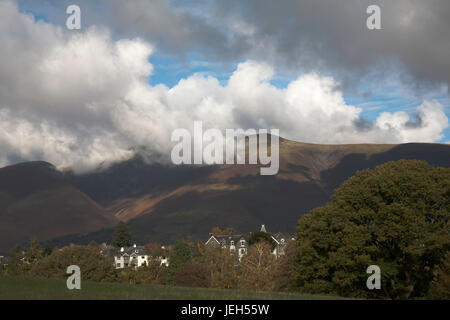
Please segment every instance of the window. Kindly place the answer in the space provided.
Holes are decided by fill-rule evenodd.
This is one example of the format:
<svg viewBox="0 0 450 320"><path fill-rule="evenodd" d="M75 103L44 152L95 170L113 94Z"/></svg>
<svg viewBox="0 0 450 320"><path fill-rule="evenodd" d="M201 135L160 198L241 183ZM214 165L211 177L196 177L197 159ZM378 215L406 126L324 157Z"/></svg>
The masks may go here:
<svg viewBox="0 0 450 320"><path fill-rule="evenodd" d="M232 246L234 246L234 241L232 239L230 242L231 247Z"/></svg>
<svg viewBox="0 0 450 320"><path fill-rule="evenodd" d="M245 246L245 240L241 240L240 243L241 246Z"/></svg>

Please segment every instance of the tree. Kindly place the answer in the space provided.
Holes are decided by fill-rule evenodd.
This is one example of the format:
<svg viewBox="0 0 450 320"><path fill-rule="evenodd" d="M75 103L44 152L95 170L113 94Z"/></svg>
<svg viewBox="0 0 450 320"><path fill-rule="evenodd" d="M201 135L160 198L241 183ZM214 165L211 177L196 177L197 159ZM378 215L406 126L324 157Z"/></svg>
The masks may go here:
<svg viewBox="0 0 450 320"><path fill-rule="evenodd" d="M42 250L42 256L45 257L50 255L53 251L53 249L51 247L47 246L45 246Z"/></svg>
<svg viewBox="0 0 450 320"><path fill-rule="evenodd" d="M221 236L235 234L236 232L236 230L234 228L228 227L223 230L216 226L211 229L210 233L216 236Z"/></svg>
<svg viewBox="0 0 450 320"><path fill-rule="evenodd" d="M191 250L187 242L182 240L175 241L175 243L170 253L169 259L169 263L168 272L169 282L173 283L173 277L175 272L182 267L187 263L191 261Z"/></svg>
<svg viewBox="0 0 450 320"><path fill-rule="evenodd" d="M238 276L238 269L237 267L239 263L237 253L231 254L228 248L209 246L205 246L201 256L198 259L199 263L205 266L210 282L209 287L225 289L237 288Z"/></svg>
<svg viewBox="0 0 450 320"><path fill-rule="evenodd" d="M35 262L43 257L43 249L36 238L31 238L30 240L30 244L28 248L25 252L24 258L25 258L26 263L31 264Z"/></svg>
<svg viewBox="0 0 450 320"><path fill-rule="evenodd" d="M116 247L128 247L132 245L131 237L128 228L124 222L119 222L117 226L115 228L115 233L113 243Z"/></svg>
<svg viewBox="0 0 450 320"><path fill-rule="evenodd" d="M31 238L29 246L26 250L22 250L18 245L11 253L11 258L7 268L6 269L6 274L14 276L21 275L28 275L28 274L33 266L35 264L43 258L46 251L42 248L36 238Z"/></svg>
<svg viewBox="0 0 450 320"><path fill-rule="evenodd" d="M10 256L10 260L6 268L5 273L5 274L9 276L13 276L24 275L24 273L26 273L25 267L23 262L24 254L24 253L20 246L16 246L11 252Z"/></svg>
<svg viewBox="0 0 450 320"><path fill-rule="evenodd" d="M54 251L48 256L43 258L35 263L28 274L34 277L59 278L63 278L67 277L67 267L71 265L76 265L80 267L83 280L100 281L110 282L116 280L116 272L113 265L113 258L104 256L101 252L101 248L94 244L90 244L86 246L73 245Z"/></svg>
<svg viewBox="0 0 450 320"><path fill-rule="evenodd" d="M275 248L276 244L272 237L269 233L263 231L260 231L256 232L252 232L248 240L248 244L251 245L258 243L256 242L264 241L268 243L272 248L272 250Z"/></svg>
<svg viewBox="0 0 450 320"><path fill-rule="evenodd" d="M243 289L252 290L263 290L267 291L274 290L275 286L275 280L277 263L275 257L272 253L271 245L265 241L260 241L255 244L250 246L248 250L248 254L242 259L241 268L242 272L239 279L239 287Z"/></svg>
<svg viewBox="0 0 450 320"><path fill-rule="evenodd" d="M450 169L430 167L425 161L401 160L396 162L389 162L375 168L358 172L335 191L329 203L323 207L317 208L300 218L297 230L297 250L295 277L295 284L299 290L321 293L335 293L346 296L402 298L423 297L427 295L435 267L450 248L449 226L450 208ZM369 291L366 286L367 275L366 270L369 265L378 265L381 269L382 282L380 290Z"/></svg>
<svg viewBox="0 0 450 320"><path fill-rule="evenodd" d="M447 253L445 257L441 263L436 269L430 291L430 298L434 299L445 300L450 300L450 253Z"/></svg>
<svg viewBox="0 0 450 320"><path fill-rule="evenodd" d="M297 249L296 246L296 242L291 240L292 241L288 241L284 250L285 254L280 256L277 261L277 265L275 273L275 291L289 291L293 289L293 285L295 277L295 265L296 253Z"/></svg>

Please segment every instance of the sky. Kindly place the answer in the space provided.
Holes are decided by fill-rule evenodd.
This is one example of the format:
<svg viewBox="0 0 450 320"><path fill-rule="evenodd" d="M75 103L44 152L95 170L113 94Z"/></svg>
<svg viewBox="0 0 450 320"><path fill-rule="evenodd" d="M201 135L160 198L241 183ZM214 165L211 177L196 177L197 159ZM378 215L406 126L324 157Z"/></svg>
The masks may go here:
<svg viewBox="0 0 450 320"><path fill-rule="evenodd" d="M147 152L149 160L165 162L171 148L171 133L177 128L192 129L194 120L202 120L206 128L280 129L280 136L301 142L330 144L353 143L396 143L419 142L450 143L450 103L449 94L450 72L450 2L446 0L403 0L391 1L371 0L288 0L280 2L266 0L188 1L100 0L96 1L34 0L0 0L0 165L32 160L46 160L62 168L71 167L80 172L129 157L138 149ZM381 30L368 30L366 7L376 3L381 9ZM81 30L68 30L66 8L73 3L81 8Z"/></svg>

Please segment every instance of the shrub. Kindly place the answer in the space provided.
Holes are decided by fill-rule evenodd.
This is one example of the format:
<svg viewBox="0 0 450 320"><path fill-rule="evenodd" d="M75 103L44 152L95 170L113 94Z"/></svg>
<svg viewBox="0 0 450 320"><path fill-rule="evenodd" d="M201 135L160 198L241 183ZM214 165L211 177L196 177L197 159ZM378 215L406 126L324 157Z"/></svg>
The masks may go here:
<svg viewBox="0 0 450 320"><path fill-rule="evenodd" d="M198 263L191 262L186 264L175 272L174 276L174 280L175 284L179 286L202 287L210 287L210 281L211 283L210 275L208 271L207 267L202 264Z"/></svg>
<svg viewBox="0 0 450 320"><path fill-rule="evenodd" d="M101 254L100 248L96 244L91 244L87 246L82 246L74 245L53 251L50 255L36 262L32 267L29 274L36 277L59 278L67 277L66 271L68 266L73 265L79 266L81 271L81 276L83 280L100 281L112 281L116 280L117 276L116 272L113 266L113 261L111 257L107 257Z"/></svg>

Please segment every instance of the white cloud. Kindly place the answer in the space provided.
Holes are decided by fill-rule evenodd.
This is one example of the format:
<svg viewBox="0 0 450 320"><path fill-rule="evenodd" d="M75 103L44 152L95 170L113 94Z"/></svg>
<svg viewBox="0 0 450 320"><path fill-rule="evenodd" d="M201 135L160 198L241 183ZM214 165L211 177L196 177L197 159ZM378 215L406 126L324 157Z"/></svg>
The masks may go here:
<svg viewBox="0 0 450 320"><path fill-rule="evenodd" d="M362 110L346 104L335 80L316 73L303 74L282 90L269 83L274 73L270 65L253 61L242 62L224 86L216 78L194 75L169 88L163 85L151 86L147 82L153 68L148 59L153 50L152 45L140 39L113 41L107 30L93 27L81 32L70 32L59 27L35 21L30 17L20 13L12 2L0 2L0 126L0 164L7 164L11 158L48 160L58 166L72 166L79 171L90 169L101 163L119 160L131 156L130 147L143 146L153 152L169 156L172 145L170 141L171 132L176 128L192 128L194 120L203 120L205 127L228 128L279 128L282 136L300 141L318 143L394 143L414 141L436 141L442 138L442 130L448 127L448 121L439 102L426 101L417 109L418 117L413 119L403 112L381 114L372 127L361 130L355 124Z"/></svg>

